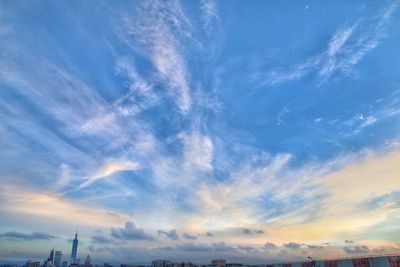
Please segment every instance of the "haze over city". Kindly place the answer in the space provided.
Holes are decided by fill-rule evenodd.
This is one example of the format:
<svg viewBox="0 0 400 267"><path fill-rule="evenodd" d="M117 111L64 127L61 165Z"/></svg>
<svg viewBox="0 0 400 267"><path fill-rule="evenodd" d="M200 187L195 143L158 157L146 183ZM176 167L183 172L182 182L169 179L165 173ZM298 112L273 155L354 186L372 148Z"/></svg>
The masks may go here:
<svg viewBox="0 0 400 267"><path fill-rule="evenodd" d="M236 0L162 1L77 1L0 0L0 263L24 263L28 260L43 262L53 253L52 265L57 251L72 265L74 236L76 244L75 254L82 264L89 254L92 262L147 264L156 259L207 264L216 259L252 264L352 257L400 253L400 1L240 1Z"/></svg>

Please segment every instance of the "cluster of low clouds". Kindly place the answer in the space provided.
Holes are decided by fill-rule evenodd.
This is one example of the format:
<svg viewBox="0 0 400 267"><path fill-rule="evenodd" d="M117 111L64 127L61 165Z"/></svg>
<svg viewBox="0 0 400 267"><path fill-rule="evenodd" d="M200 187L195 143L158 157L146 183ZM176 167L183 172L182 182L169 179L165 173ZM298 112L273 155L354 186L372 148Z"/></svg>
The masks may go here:
<svg viewBox="0 0 400 267"><path fill-rule="evenodd" d="M211 238L206 234L192 235L187 233L179 234L177 230L164 231L160 230L158 232L159 237L154 237L135 225L133 222L128 221L123 228L116 228L112 227L108 233L100 229L93 231L89 244L86 249L99 257L108 253L111 254L124 255L126 261L131 259L123 251L130 251L135 252L134 256L135 260L146 260L148 256L155 257L158 255L168 255L181 259L190 259L193 252L201 259L206 259L210 255L223 255L231 259L246 257L250 255L255 257L256 262L262 262L266 254L269 260L279 260L283 257L287 260L299 260L309 255L326 256L334 254L338 255L342 252L350 256L355 255L391 253L400 247L400 244L393 243L391 247L379 245L368 245L352 240L344 240L341 245L338 243L334 244L327 242L316 244L292 242L277 244L270 242L266 242L262 244L229 244L223 241L211 242L204 242L204 238ZM28 233L13 231L0 234L0 238L4 238L9 241L24 241L60 239L63 238L47 233L42 233L36 232ZM160 238L166 238L172 240L173 244L160 245ZM148 242L152 245L148 247L138 245L137 241L143 241ZM85 243L80 242L80 251Z"/></svg>

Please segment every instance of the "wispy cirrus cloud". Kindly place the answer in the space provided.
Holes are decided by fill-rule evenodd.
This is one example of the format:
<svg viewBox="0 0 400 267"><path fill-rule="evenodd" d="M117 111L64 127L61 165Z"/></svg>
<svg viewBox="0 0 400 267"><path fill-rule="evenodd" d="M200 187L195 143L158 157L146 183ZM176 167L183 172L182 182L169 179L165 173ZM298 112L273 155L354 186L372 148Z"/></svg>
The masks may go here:
<svg viewBox="0 0 400 267"><path fill-rule="evenodd" d="M131 171L136 170L140 168L140 164L136 162L128 161L109 161L102 165L98 171L92 176L88 177L78 188L78 190L82 189L89 186L91 184L100 179L106 178L107 177L117 172L124 171Z"/></svg>
<svg viewBox="0 0 400 267"><path fill-rule="evenodd" d="M183 145L183 156L185 164L187 164L189 168L198 168L201 170L209 171L212 170L213 150L213 144L211 140L208 136L202 134L198 131L188 132L184 132L178 135L182 141Z"/></svg>
<svg viewBox="0 0 400 267"><path fill-rule="evenodd" d="M303 63L288 69L276 69L267 74L267 81L273 84L298 80L311 73L315 73L323 79L328 79L332 74L340 72L346 74L351 73L354 66L369 52L378 46L381 40L385 38L384 27L389 21L393 14L398 8L399 4L395 2L381 12L376 17L360 20L350 26L340 29L332 36L328 42L327 49L321 53L315 56L310 58Z"/></svg>
<svg viewBox="0 0 400 267"><path fill-rule="evenodd" d="M140 16L140 20L132 20L132 17L127 15L123 16L124 31L122 33L123 37L134 49L138 49L150 57L152 63L158 74L158 78L165 82L165 89L167 93L175 97L179 110L187 113L191 106L190 85L190 75L187 69L185 58L181 49L180 38L191 38L190 30L191 26L189 21L183 12L179 2L174 1L172 2L150 1L141 3L138 8L137 12ZM139 43L138 47L133 41L133 40Z"/></svg>
<svg viewBox="0 0 400 267"><path fill-rule="evenodd" d="M105 4L107 12L100 8L87 17L84 9L66 4L62 9L73 10L60 19L65 25L53 19L55 33L46 21L36 20L34 29L28 26L29 18L42 18L41 7L23 11L31 14L14 29L11 24L3 35L1 28L0 82L3 89L0 93L0 160L0 174L4 187L0 191L2 222L16 221L24 229L31 230L21 218L30 217L33 223L47 222L52 227L69 224L82 228L111 229L111 235L81 233L92 243L88 249L99 256L121 258L134 251L144 259L173 252L186 259L193 255L225 255L230 259L266 260L276 257L305 257L300 253L344 253L343 247L323 246L326 241L343 243L344 238L359 240L373 227L380 229L382 223L395 221L398 215L396 172L397 154L386 151L377 154L362 150L366 144L360 145L365 135L341 142L341 136L351 136L362 130L370 130L381 121L399 114L398 94L382 94L382 104L372 104L367 95L360 99L360 106L369 108L367 112L354 111L352 99L347 105L319 96L330 89L327 83L313 94L285 94L280 91L256 93L244 83L235 83L247 69L241 63L239 73L229 73L229 63L243 50L257 51L257 60L263 61L270 39L251 32L257 24L270 22L249 14L237 3L228 8L233 20L225 20L224 2L204 1L198 3L143 1L117 7ZM333 34L322 33L325 39L324 50L289 68L275 68L267 74L268 83L299 82L296 86L303 88L302 78L312 74L325 81L337 73L352 74L356 65L385 38L385 30L398 8L396 3L375 18L357 19L345 25L340 21ZM339 132L318 128L330 119L325 117L340 117L336 123L343 125ZM392 135L381 137L374 131L368 137L383 143L393 143ZM342 148L333 152L317 141L326 139ZM0 8L0 22L8 23L3 14L11 11ZM316 47L310 42L301 55ZM310 101L322 103L311 111ZM11 12L13 24L21 16ZM343 99L354 95L350 93L343 91ZM382 92L392 90L390 86L382 86ZM302 249L290 249L294 244L300 244ZM368 246L371 253L380 246ZM157 234L158 247L154 243Z"/></svg>
<svg viewBox="0 0 400 267"><path fill-rule="evenodd" d="M212 0L201 0L200 5L202 12L202 18L204 26L204 28L208 31L213 29L210 29L213 25L218 19L219 18L219 14L216 1Z"/></svg>
<svg viewBox="0 0 400 267"><path fill-rule="evenodd" d="M16 188L4 185L0 191L0 196L3 204L0 208L3 214L13 214L19 218L30 216L32 220L42 218L63 224L69 224L87 226L108 227L111 225L117 225L131 218L127 215L122 213L111 213L107 210L97 207L84 204L79 204L60 196L53 194L49 194L38 192L34 189L24 188ZM79 223L74 222L74 218L80 217Z"/></svg>

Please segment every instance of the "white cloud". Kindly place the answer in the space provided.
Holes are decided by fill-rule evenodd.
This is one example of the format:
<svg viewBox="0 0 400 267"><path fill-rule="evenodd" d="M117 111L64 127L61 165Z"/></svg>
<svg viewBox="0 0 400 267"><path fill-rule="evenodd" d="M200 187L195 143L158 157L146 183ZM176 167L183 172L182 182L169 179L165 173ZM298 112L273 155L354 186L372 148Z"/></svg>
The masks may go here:
<svg viewBox="0 0 400 267"><path fill-rule="evenodd" d="M96 227L108 227L112 225L119 225L131 218L128 215L108 210L103 207L89 206L68 200L55 194L45 193L29 188L8 186L3 184L0 193L0 197L2 201L0 208L2 214L10 216L16 215L26 219L27 218L45 220L49 222L56 223L63 225L74 225Z"/></svg>
<svg viewBox="0 0 400 267"><path fill-rule="evenodd" d="M369 116L366 118L365 119L360 126L362 128L364 128L373 124L377 122L379 120L373 116Z"/></svg>
<svg viewBox="0 0 400 267"><path fill-rule="evenodd" d="M192 167L198 168L202 170L212 170L213 150L213 144L211 140L208 136L204 135L197 131L194 131L189 133L181 133L179 136L183 143L183 156L184 164L188 165L188 168L194 168Z"/></svg>
<svg viewBox="0 0 400 267"><path fill-rule="evenodd" d="M124 171L131 171L136 170L140 168L140 164L136 162L128 161L108 161L103 164L96 173L86 179L78 188L78 189L82 189L88 186L98 180L112 175L117 172Z"/></svg>
<svg viewBox="0 0 400 267"><path fill-rule="evenodd" d="M189 110L191 105L190 88L189 83L190 77L181 49L180 38L185 38L190 37L190 24L182 10L178 2L163 2L150 1L142 3L137 13L141 19L128 15L123 16L125 30L122 34L124 39L135 49L139 49L149 56L154 66L158 73L158 78L165 82L166 86L169 90L167 93L176 97L176 102L180 110L185 113ZM140 46L133 44L132 39L139 42Z"/></svg>
<svg viewBox="0 0 400 267"><path fill-rule="evenodd" d="M200 5L202 12L203 15L202 18L204 25L204 27L208 32L214 23L218 20L219 16L218 10L216 4L217 3L213 0L201 0Z"/></svg>
<svg viewBox="0 0 400 267"><path fill-rule="evenodd" d="M341 31L339 31L333 36L329 42L328 49L327 54L332 57L336 55L336 54L342 47L352 34L358 23L356 23L356 24Z"/></svg>
<svg viewBox="0 0 400 267"><path fill-rule="evenodd" d="M384 37L384 27L391 17L391 16L398 7L398 3L394 3L387 8L376 18L361 20L348 27L337 31L328 42L327 49L321 53L306 60L304 63L298 64L288 69L275 69L268 73L268 82L273 84L296 80L298 80L315 71L321 78L326 79L336 72L341 72L345 74L352 72L353 68L359 61L363 59L365 55L373 49L376 48Z"/></svg>

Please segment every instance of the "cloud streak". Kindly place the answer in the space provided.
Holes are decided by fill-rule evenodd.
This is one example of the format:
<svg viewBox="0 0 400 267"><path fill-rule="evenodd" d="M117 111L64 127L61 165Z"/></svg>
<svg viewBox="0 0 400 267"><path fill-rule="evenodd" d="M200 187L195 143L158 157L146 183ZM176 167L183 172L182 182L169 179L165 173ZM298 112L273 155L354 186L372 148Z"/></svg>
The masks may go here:
<svg viewBox="0 0 400 267"><path fill-rule="evenodd" d="M340 29L332 36L328 42L327 49L318 55L310 58L303 63L286 70L280 69L275 69L267 75L269 82L273 84L298 80L312 73L316 73L321 79L327 79L335 73L340 73L349 74L353 71L353 67L364 58L364 56L379 45L381 41L385 36L384 32L384 28L398 7L398 3L393 3L377 16L369 20L360 20L350 26Z"/></svg>
<svg viewBox="0 0 400 267"><path fill-rule="evenodd" d="M166 2L150 1L142 3L137 11L140 17L140 20L132 20L131 16L124 16L123 21L126 30L123 37L128 43L132 43L132 38L142 44L140 50L149 56L154 67L157 71L158 77L166 83L166 87L167 93L177 96L177 105L181 112L186 113L190 109L191 103L189 80L190 79L185 60L180 50L180 44L179 37L190 37L190 31L191 25L182 10L182 8L178 2ZM133 43L132 47L137 47Z"/></svg>
<svg viewBox="0 0 400 267"><path fill-rule="evenodd" d="M0 234L0 237L4 237L9 239L20 240L48 240L56 238L58 238L57 236L53 235L43 232L21 233L23 232L10 231L12 232L6 232L2 234Z"/></svg>
<svg viewBox="0 0 400 267"><path fill-rule="evenodd" d="M140 164L136 162L128 161L115 161L113 162L108 162L102 165L98 171L92 176L86 179L78 188L78 189L82 189L89 186L90 185L96 181L100 179L102 179L121 171L130 171L137 170L140 166Z"/></svg>

